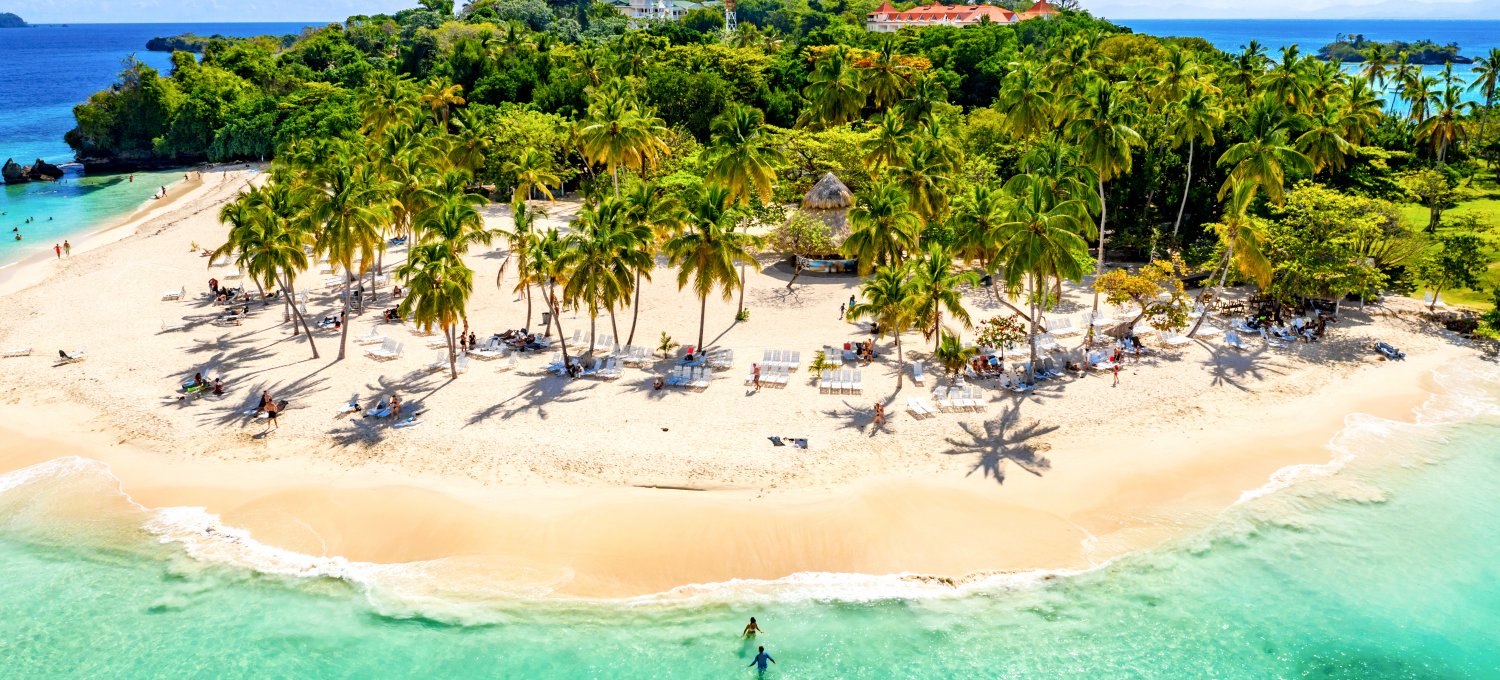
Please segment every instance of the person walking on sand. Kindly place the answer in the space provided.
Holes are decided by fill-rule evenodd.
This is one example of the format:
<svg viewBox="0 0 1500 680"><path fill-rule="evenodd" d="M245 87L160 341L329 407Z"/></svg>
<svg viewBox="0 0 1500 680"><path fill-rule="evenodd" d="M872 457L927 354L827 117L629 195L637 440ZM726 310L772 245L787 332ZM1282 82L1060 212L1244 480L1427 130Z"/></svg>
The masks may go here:
<svg viewBox="0 0 1500 680"><path fill-rule="evenodd" d="M885 408L882 402L876 402L874 405L874 412L875 414L873 423L876 428L882 427L885 423Z"/></svg>
<svg viewBox="0 0 1500 680"><path fill-rule="evenodd" d="M62 249L60 244L54 244L54 250L58 259L62 258Z"/></svg>
<svg viewBox="0 0 1500 680"><path fill-rule="evenodd" d="M1118 361L1115 361L1112 368L1113 376L1113 383L1112 387L1117 387L1119 383L1119 365Z"/></svg>
<svg viewBox="0 0 1500 680"><path fill-rule="evenodd" d="M63 243L64 256L71 257L71 245L69 241L65 239Z"/></svg>
<svg viewBox="0 0 1500 680"><path fill-rule="evenodd" d="M751 617L749 622L745 627L742 633L742 637L747 638L754 638L757 634L765 632L758 626L758 624L755 617Z"/></svg>
<svg viewBox="0 0 1500 680"><path fill-rule="evenodd" d="M752 662L748 667L756 667L758 673L763 675L768 668L768 663L776 663L774 659L766 652L764 646L759 646L757 654Z"/></svg>
<svg viewBox="0 0 1500 680"><path fill-rule="evenodd" d="M761 369L758 363L752 363L752 370L753 374L752 379L753 385L756 392L760 391L761 387ZM753 617L752 619L752 625L753 623Z"/></svg>
<svg viewBox="0 0 1500 680"><path fill-rule="evenodd" d="M278 406L273 402L268 404L265 410L267 417L267 423L265 432L269 432L274 429L279 429L278 418Z"/></svg>

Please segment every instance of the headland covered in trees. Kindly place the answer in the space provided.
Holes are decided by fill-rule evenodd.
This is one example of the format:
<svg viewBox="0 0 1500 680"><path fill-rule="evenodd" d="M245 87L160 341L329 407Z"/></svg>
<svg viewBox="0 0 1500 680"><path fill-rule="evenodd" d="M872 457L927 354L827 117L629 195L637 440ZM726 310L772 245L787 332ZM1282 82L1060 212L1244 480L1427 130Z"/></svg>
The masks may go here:
<svg viewBox="0 0 1500 680"><path fill-rule="evenodd" d="M68 140L85 160L199 165L119 243L45 265L64 273L12 294L0 314L0 342L69 346L88 324L112 340L58 366L23 355L6 365L37 410L65 398L163 454L382 470L498 485L691 488L749 504L660 512L678 502L632 488L611 499L661 518L650 559L633 560L634 540L597 552L598 532L567 532L565 549L483 531L464 547L522 551L541 592L614 597L727 578L777 578L801 571L965 573L990 568L1084 567L1182 531L1181 517L1208 517L1285 465L1326 461L1319 448L1353 410L1400 417L1427 396L1420 382L1433 367L1466 355L1500 319L1403 297L1413 293L1491 295L1485 218L1456 212L1467 191L1492 191L1495 138L1484 109L1463 106L1455 80L1374 60L1352 73L1290 47L1272 56L1253 42L1232 55L1197 39L1143 37L1074 9L1013 25L933 26L876 34L863 29L869 4L819 11L788 4L741 4L735 32L713 10L633 26L611 6L483 1L461 9L435 2L389 16L362 16L280 40L209 41L201 57L174 53L171 75L131 63L116 86L80 105ZM734 514L792 489L831 501L850 550L835 550L791 503L756 523ZM706 518L767 533L696 531L734 545L681 545L678 523ZM884 507L934 510L893 537L862 513ZM328 551L322 535L286 531L284 548ZM1500 56L1485 55L1480 83L1492 105ZM365 560L427 559L372 547ZM958 516L989 516L977 541ZM770 557L755 549L765 537L787 548ZM862 551L866 538L895 541L888 550ZM506 18L519 5L538 21Z"/></svg>
<svg viewBox="0 0 1500 680"><path fill-rule="evenodd" d="M21 28L29 26L21 17L15 14L6 12L0 12L0 28Z"/></svg>
<svg viewBox="0 0 1500 680"><path fill-rule="evenodd" d="M243 40L243 38L225 36L216 34L211 36L202 36L191 33L186 33L177 36L157 37L148 40L145 46L148 51L173 52L179 51L197 53L203 53L210 42L232 43ZM295 42L296 36L287 35L278 38L270 36L266 37L279 42L282 47L288 47Z"/></svg>
<svg viewBox="0 0 1500 680"><path fill-rule="evenodd" d="M1348 63L1362 63L1371 58L1380 59L1382 55L1404 55L1407 63L1422 65L1463 64L1473 63L1474 59L1461 55L1459 45L1452 43L1439 45L1430 40L1420 40L1413 42L1394 41L1384 42L1367 40L1363 35L1338 35L1334 42L1325 45L1318 50L1317 54L1320 59Z"/></svg>

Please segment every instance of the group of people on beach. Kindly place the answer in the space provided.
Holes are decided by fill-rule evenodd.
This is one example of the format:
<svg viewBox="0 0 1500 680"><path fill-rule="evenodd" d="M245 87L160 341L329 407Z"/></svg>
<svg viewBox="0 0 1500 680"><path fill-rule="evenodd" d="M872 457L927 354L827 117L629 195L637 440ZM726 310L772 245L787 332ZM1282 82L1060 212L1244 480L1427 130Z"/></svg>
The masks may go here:
<svg viewBox="0 0 1500 680"><path fill-rule="evenodd" d="M54 244L54 250L58 259L60 259L65 256L71 257L71 245L69 241L65 239L61 244Z"/></svg>

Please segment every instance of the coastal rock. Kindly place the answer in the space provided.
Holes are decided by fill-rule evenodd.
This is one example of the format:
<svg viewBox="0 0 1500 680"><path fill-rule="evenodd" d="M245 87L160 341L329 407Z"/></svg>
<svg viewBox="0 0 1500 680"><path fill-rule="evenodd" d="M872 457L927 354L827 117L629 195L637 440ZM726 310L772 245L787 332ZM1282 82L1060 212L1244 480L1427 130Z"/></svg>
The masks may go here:
<svg viewBox="0 0 1500 680"><path fill-rule="evenodd" d="M65 175L62 169L55 165L50 164L39 158L29 168L29 175L31 179L36 180L44 179L54 181L60 179Z"/></svg>
<svg viewBox="0 0 1500 680"><path fill-rule="evenodd" d="M7 159L0 171L0 178L3 178L4 184L16 184L28 182L30 179L27 168L18 164L12 159Z"/></svg>

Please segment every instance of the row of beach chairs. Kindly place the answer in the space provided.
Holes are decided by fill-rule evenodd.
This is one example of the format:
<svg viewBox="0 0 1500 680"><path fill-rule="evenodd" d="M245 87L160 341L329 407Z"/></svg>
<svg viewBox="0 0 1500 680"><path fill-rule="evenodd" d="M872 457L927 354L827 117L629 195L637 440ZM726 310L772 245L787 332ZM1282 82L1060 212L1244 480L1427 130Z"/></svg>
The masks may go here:
<svg viewBox="0 0 1500 680"><path fill-rule="evenodd" d="M392 360L401 357L403 352L403 343L390 338L385 338L379 347L370 348L365 351L365 355L375 360L384 361Z"/></svg>
<svg viewBox="0 0 1500 680"><path fill-rule="evenodd" d="M973 386L964 384L958 384L950 387L937 387L934 393L934 399L941 410L949 412L966 411L983 411L986 404L982 393Z"/></svg>
<svg viewBox="0 0 1500 680"><path fill-rule="evenodd" d="M760 381L763 386L785 387L789 383L790 377L790 372L784 366L776 366L770 367L762 366L760 373ZM745 385L753 385L755 380L755 375L753 370L747 373Z"/></svg>
<svg viewBox="0 0 1500 680"><path fill-rule="evenodd" d="M791 372L795 372L798 368L800 364L800 351L788 350L766 350L760 363L762 367L782 367Z"/></svg>
<svg viewBox="0 0 1500 680"><path fill-rule="evenodd" d="M713 371L705 367L674 366L668 374L665 380L665 384L670 387L685 387L697 390L707 389L713 377Z"/></svg>
<svg viewBox="0 0 1500 680"><path fill-rule="evenodd" d="M821 393L838 394L861 394L863 389L862 380L862 371L858 369L839 369L824 371L821 376L819 383Z"/></svg>

